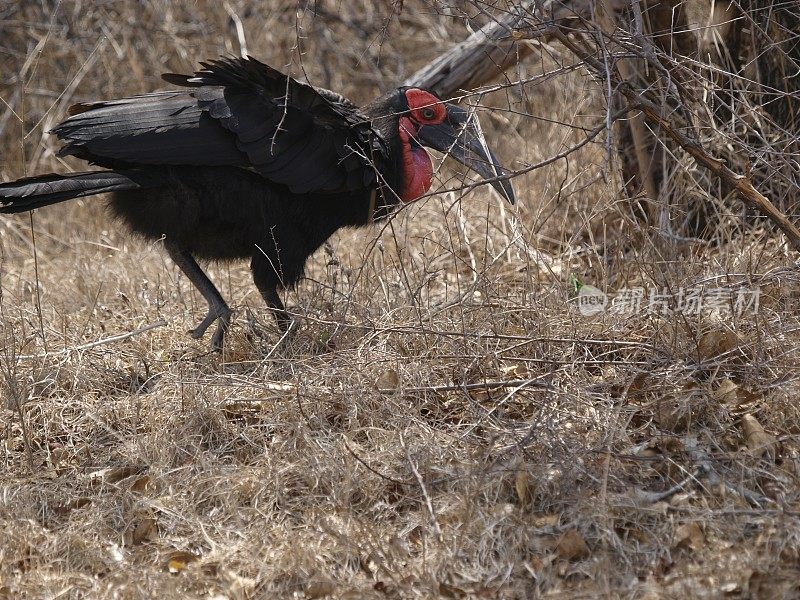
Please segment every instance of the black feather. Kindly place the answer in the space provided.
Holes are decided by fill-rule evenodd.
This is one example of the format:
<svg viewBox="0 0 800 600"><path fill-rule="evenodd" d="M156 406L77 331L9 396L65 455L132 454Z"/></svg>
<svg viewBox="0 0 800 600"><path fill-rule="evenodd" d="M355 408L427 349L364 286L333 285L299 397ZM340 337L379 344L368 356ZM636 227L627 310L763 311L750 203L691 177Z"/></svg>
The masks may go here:
<svg viewBox="0 0 800 600"><path fill-rule="evenodd" d="M109 208L135 234L150 240L163 239L166 250L208 301L209 314L191 334L197 338L215 321L219 322L211 344L220 348L232 311L195 261L249 258L255 283L283 330L290 322L276 290L297 283L308 257L334 232L342 227L366 225L374 215L378 168L392 185L398 182L391 135L384 141L385 131L373 128L373 119L339 94L301 83L251 58L228 58L206 62L194 75L164 74L164 79L182 89L107 101L77 104L70 109L70 117L53 130L65 144L59 154L75 156L111 170L68 174L48 174L0 184L0 213L27 211L72 198L112 192ZM385 215L395 200L381 199L377 213ZM388 104L382 108L373 104L368 110L392 115Z"/></svg>
<svg viewBox="0 0 800 600"><path fill-rule="evenodd" d="M360 157L375 154L375 136L369 120L355 105L338 94L297 81L252 58L226 58L202 63L204 69L191 76L170 74L163 77L171 83L189 87L185 90L161 92L117 100L77 105L71 109L72 116L53 130L66 143L59 154L77 156L98 165L112 168L121 164L222 165L251 168L271 179L303 192L337 189L353 191L369 186L373 179L350 176L353 170L373 170L368 161ZM324 145L311 154L298 146L298 139L306 136L309 130L324 130L327 134L317 140ZM314 180L325 183L324 188L316 190L308 185L308 172L314 172ZM377 156L380 161L388 160L388 148L377 145ZM323 154L329 160L318 161Z"/></svg>

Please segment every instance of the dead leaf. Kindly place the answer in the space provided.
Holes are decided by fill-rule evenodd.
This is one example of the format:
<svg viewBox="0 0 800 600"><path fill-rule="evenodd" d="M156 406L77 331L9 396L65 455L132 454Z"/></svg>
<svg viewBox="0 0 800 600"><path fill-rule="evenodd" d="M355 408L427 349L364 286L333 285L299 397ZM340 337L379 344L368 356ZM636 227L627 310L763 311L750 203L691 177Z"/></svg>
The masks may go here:
<svg viewBox="0 0 800 600"><path fill-rule="evenodd" d="M766 454L768 458L774 460L777 442L777 438L771 434L767 433L755 417L749 414L742 417L742 425L744 432L746 443L751 455L757 458L761 458Z"/></svg>
<svg viewBox="0 0 800 600"><path fill-rule="evenodd" d="M525 363L519 362L519 361L506 364L501 367L501 371L506 378L526 379L530 377L530 371Z"/></svg>
<svg viewBox="0 0 800 600"><path fill-rule="evenodd" d="M530 491L530 479L527 471L517 471L515 482L515 487L520 506L524 507L528 502L531 496Z"/></svg>
<svg viewBox="0 0 800 600"><path fill-rule="evenodd" d="M728 405L735 413L742 414L743 412L752 410L763 398L762 394L743 388L727 378L722 380L718 388L711 393L712 398L722 404Z"/></svg>
<svg viewBox="0 0 800 600"><path fill-rule="evenodd" d="M672 496L669 500L669 505L675 507L687 507L691 505L692 494L685 492L680 492Z"/></svg>
<svg viewBox="0 0 800 600"><path fill-rule="evenodd" d="M158 533L158 529L156 519L150 516L147 516L140 519L131 532L131 540L132 544L137 545L155 538Z"/></svg>
<svg viewBox="0 0 800 600"><path fill-rule="evenodd" d="M247 402L231 401L226 403L222 409L222 413L227 420L234 422L241 422L250 425L255 425L260 421L261 415L261 408L257 403Z"/></svg>
<svg viewBox="0 0 800 600"><path fill-rule="evenodd" d="M652 504L648 507L649 511L662 516L666 516L667 512L669 509L669 503L664 501L659 501Z"/></svg>
<svg viewBox="0 0 800 600"><path fill-rule="evenodd" d="M740 387L737 392L737 403L736 408L740 415L741 414L746 411L751 411L764 400L763 394Z"/></svg>
<svg viewBox="0 0 800 600"><path fill-rule="evenodd" d="M639 394L644 391L645 391L650 375L649 373L639 373L634 376L630 382L626 387L628 391L628 395L631 396Z"/></svg>
<svg viewBox="0 0 800 600"><path fill-rule="evenodd" d="M89 474L89 480L91 485L106 484L114 484L135 474L141 470L141 467L137 465L124 465L124 466L104 468Z"/></svg>
<svg viewBox="0 0 800 600"><path fill-rule="evenodd" d="M643 449L639 452L638 452L637 456L643 459L648 459L646 460L661 458L663 454L653 448L649 447Z"/></svg>
<svg viewBox="0 0 800 600"><path fill-rule="evenodd" d="M552 513L548 514L540 514L533 517L531 522L533 527L541 529L553 527L557 526L561 517L560 513Z"/></svg>
<svg viewBox="0 0 800 600"><path fill-rule="evenodd" d="M446 598L462 598L468 595L466 591L458 587L444 582L439 582L439 595Z"/></svg>
<svg viewBox="0 0 800 600"><path fill-rule="evenodd" d="M481 388L473 388L468 390L468 394L475 402L482 403L492 398L492 391L486 387Z"/></svg>
<svg viewBox="0 0 800 600"><path fill-rule="evenodd" d="M698 342L698 355L703 360L708 360L713 359L730 351L739 345L739 339L735 332L724 328L715 328L707 331L702 334Z"/></svg>
<svg viewBox="0 0 800 600"><path fill-rule="evenodd" d="M579 531L575 529L566 530L558 541L555 549L558 556L563 559L571 561L584 559L589 556L590 552L585 540Z"/></svg>
<svg viewBox="0 0 800 600"><path fill-rule="evenodd" d="M648 532L635 526L630 526L622 528L622 533L627 536L628 539L634 540L641 544L648 544L653 542L653 536Z"/></svg>
<svg viewBox="0 0 800 600"><path fill-rule="evenodd" d="M258 582L252 578L242 576L231 570L222 568L219 574L221 579L224 583L224 588L226 593L226 597L231 600L248 599L253 597L253 592Z"/></svg>
<svg viewBox="0 0 800 600"><path fill-rule="evenodd" d="M495 516L500 517L510 516L515 513L516 508L513 504L509 503L497 503L492 508L492 512Z"/></svg>
<svg viewBox="0 0 800 600"><path fill-rule="evenodd" d="M668 394L656 401L654 413L654 419L661 429L668 431L675 431L685 429L688 423L690 415L690 411L685 400L681 400L670 394Z"/></svg>
<svg viewBox="0 0 800 600"><path fill-rule="evenodd" d="M673 548L680 549L688 549L694 551L701 549L705 541L703 532L699 524L694 522L681 525L676 529L673 541Z"/></svg>
<svg viewBox="0 0 800 600"><path fill-rule="evenodd" d="M711 393L712 398L718 402L725 404L736 404L738 399L738 392L739 386L728 378L721 380L719 387Z"/></svg>
<svg viewBox="0 0 800 600"><path fill-rule="evenodd" d="M380 374L376 381L376 386L379 391L386 393L391 393L396 392L400 384L400 379L398 373L393 369L388 369Z"/></svg>
<svg viewBox="0 0 800 600"><path fill-rule="evenodd" d="M140 494L144 492L151 479L149 475L145 475L138 478L131 484L130 489L133 492Z"/></svg>
<svg viewBox="0 0 800 600"><path fill-rule="evenodd" d="M312 599L321 598L332 594L335 590L335 586L333 582L327 581L312 581L305 585L304 588L305 598Z"/></svg>
<svg viewBox="0 0 800 600"><path fill-rule="evenodd" d="M189 564L199 560L199 556L187 551L174 551L169 555L164 569L173 574L177 574L183 571Z"/></svg>
<svg viewBox="0 0 800 600"><path fill-rule="evenodd" d="M686 449L684 442L681 438L673 436L663 436L658 439L658 449L659 447L664 455L672 455L684 452Z"/></svg>
<svg viewBox="0 0 800 600"><path fill-rule="evenodd" d="M91 504L92 500L87 497L79 497L72 500L66 504L52 507L55 513L65 515L70 513L73 510L78 509Z"/></svg>

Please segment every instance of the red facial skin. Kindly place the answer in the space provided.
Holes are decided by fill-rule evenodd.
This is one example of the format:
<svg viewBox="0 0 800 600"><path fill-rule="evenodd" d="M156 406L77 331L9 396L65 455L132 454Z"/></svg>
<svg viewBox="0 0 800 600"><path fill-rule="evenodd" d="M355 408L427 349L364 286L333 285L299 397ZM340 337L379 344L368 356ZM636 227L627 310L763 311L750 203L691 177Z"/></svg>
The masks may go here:
<svg viewBox="0 0 800 600"><path fill-rule="evenodd" d="M401 142L403 166L404 184L399 197L404 202L414 201L424 194L430 187L432 182L433 168L429 155L422 147L412 145L411 139L417 135L420 125L441 123L446 117L446 109L441 101L430 93L413 87L405 92L411 115L400 117L399 122L399 134Z"/></svg>

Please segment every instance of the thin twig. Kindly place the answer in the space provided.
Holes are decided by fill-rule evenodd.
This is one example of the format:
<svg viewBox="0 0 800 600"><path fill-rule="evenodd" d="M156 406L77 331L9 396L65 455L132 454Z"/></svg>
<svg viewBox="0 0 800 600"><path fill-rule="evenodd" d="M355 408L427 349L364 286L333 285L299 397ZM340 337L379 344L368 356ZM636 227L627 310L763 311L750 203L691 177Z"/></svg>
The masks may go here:
<svg viewBox="0 0 800 600"><path fill-rule="evenodd" d="M160 320L130 332L102 339L75 347L62 349L58 351L27 355L18 355L16 359L23 360L27 360L41 358L46 358L91 349L100 346L122 341L140 334L166 325L166 321Z"/></svg>
<svg viewBox="0 0 800 600"><path fill-rule="evenodd" d="M243 57L247 57L248 53L247 42L246 43L245 33L242 21L229 2L226 0L222 3L224 8L233 22L235 27L240 48L240 55Z"/></svg>
<svg viewBox="0 0 800 600"><path fill-rule="evenodd" d="M434 531L439 542L443 543L443 536L433 504L424 482L411 456L404 439L401 434L400 439L401 445L405 452L407 460L414 476L419 486L426 504Z"/></svg>
<svg viewBox="0 0 800 600"><path fill-rule="evenodd" d="M660 106L648 98L645 91L634 88L629 82L616 80L615 83L618 89L626 98L630 107L641 110L648 119L658 125L671 139L685 150L700 164L704 166L737 191L738 195L750 206L757 209L782 230L795 250L800 251L800 230L768 199L755 189L748 177L734 172L726 165L724 161L710 155L698 140L689 137L679 131L677 126L667 119ZM595 71L602 75L604 71L602 63L577 45L563 31L555 31L555 37Z"/></svg>

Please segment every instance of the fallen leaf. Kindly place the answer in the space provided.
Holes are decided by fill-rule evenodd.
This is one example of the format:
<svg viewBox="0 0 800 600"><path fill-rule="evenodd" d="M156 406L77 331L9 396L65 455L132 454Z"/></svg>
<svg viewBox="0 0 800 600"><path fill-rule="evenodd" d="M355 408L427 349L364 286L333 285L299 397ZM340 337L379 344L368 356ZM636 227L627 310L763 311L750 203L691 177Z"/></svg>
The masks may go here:
<svg viewBox="0 0 800 600"><path fill-rule="evenodd" d="M699 524L695 522L691 522L682 525L677 528L673 540L673 548L680 549L688 549L693 551L697 551L704 545L705 539L703 532Z"/></svg>
<svg viewBox="0 0 800 600"><path fill-rule="evenodd" d="M739 339L735 332L728 329L720 328L716 328L704 332L700 337L697 350L699 357L703 360L708 360L713 359L728 352L737 347L739 343Z"/></svg>
<svg viewBox="0 0 800 600"><path fill-rule="evenodd" d="M738 392L739 386L731 380L726 378L721 381L718 388L711 393L712 398L717 401L724 404L736 404L738 399Z"/></svg>
<svg viewBox="0 0 800 600"><path fill-rule="evenodd" d="M626 387L628 391L629 396L638 394L645 390L647 385L650 374L648 373L637 373Z"/></svg>
<svg viewBox="0 0 800 600"><path fill-rule="evenodd" d="M187 551L174 551L169 556L166 563L165 568L167 571L173 574L177 574L181 572L191 563L199 560L199 556Z"/></svg>
<svg viewBox="0 0 800 600"><path fill-rule="evenodd" d="M660 428L667 431L676 431L685 429L687 425L691 413L688 404L685 399L680 400L669 393L656 401L654 413L654 419Z"/></svg>
<svg viewBox="0 0 800 600"><path fill-rule="evenodd" d="M509 516L515 513L515 506L510 503L499 503L494 505L492 509L493 514L498 517L502 517Z"/></svg>
<svg viewBox="0 0 800 600"><path fill-rule="evenodd" d="M155 518L148 516L140 519L131 532L131 540L132 544L136 545L152 539L156 537L158 533L157 523Z"/></svg>
<svg viewBox="0 0 800 600"><path fill-rule="evenodd" d="M380 374L376 381L376 386L379 391L391 393L395 392L399 388L400 380L398 373L393 369L388 369Z"/></svg>
<svg viewBox="0 0 800 600"><path fill-rule="evenodd" d="M742 417L742 425L744 432L746 443L751 455L757 458L762 458L766 453L767 457L774 460L777 441L776 437L766 432L762 426L754 416L748 414Z"/></svg>
<svg viewBox="0 0 800 600"><path fill-rule="evenodd" d="M718 388L710 393L712 398L722 404L726 404L736 413L740 414L751 411L757 404L763 400L762 394L741 387L729 379L726 378L721 381Z"/></svg>
<svg viewBox="0 0 800 600"><path fill-rule="evenodd" d="M666 455L682 453L686 450L685 444L681 438L673 436L664 436L658 439L658 446L662 451L662 453Z"/></svg>
<svg viewBox="0 0 800 600"><path fill-rule="evenodd" d="M569 561L582 559L588 557L590 552L585 540L578 530L574 529L570 529L565 532L558 541L555 548L557 555L561 558Z"/></svg>
<svg viewBox="0 0 800 600"><path fill-rule="evenodd" d="M253 597L253 592L258 582L252 578L242 576L231 570L222 568L220 571L220 578L224 583L224 588L226 593L225 598L230 600L245 599Z"/></svg>
<svg viewBox="0 0 800 600"><path fill-rule="evenodd" d="M468 390L468 395L475 401L481 403L491 399L492 397L492 393L490 389L486 387L481 388L473 388Z"/></svg>
<svg viewBox="0 0 800 600"><path fill-rule="evenodd" d="M304 588L304 593L306 598L311 599L321 598L332 594L335 590L335 586L333 582L327 581L311 581Z"/></svg>
<svg viewBox="0 0 800 600"><path fill-rule="evenodd" d="M53 509L57 514L69 514L73 510L78 509L91 504L92 500L87 497L80 497L72 500L66 504L62 505L54 506Z"/></svg>
<svg viewBox="0 0 800 600"><path fill-rule="evenodd" d="M637 456L643 459L654 459L662 457L662 453L650 447L647 447L638 452Z"/></svg>
<svg viewBox="0 0 800 600"><path fill-rule="evenodd" d="M630 539L634 540L641 544L648 544L653 542L653 536L648 532L644 530L634 526L630 526L628 527L622 528L622 532Z"/></svg>
<svg viewBox="0 0 800 600"><path fill-rule="evenodd" d="M529 487L530 481L527 471L518 471L515 480L515 487L520 506L524 507L528 502L531 496Z"/></svg>
<svg viewBox="0 0 800 600"><path fill-rule="evenodd" d="M530 371L525 363L518 362L513 362L502 366L501 371L507 378L526 379L530 377Z"/></svg>
<svg viewBox="0 0 800 600"><path fill-rule="evenodd" d="M462 598L468 595L466 591L456 586L442 582L439 582L439 596L447 598Z"/></svg>
<svg viewBox="0 0 800 600"><path fill-rule="evenodd" d="M676 494L669 499L669 505L675 507L685 507L690 506L692 497L691 493L681 492Z"/></svg>
<svg viewBox="0 0 800 600"><path fill-rule="evenodd" d="M669 508L669 503L664 501L659 501L654 503L648 507L650 512L664 516L666 515Z"/></svg>
<svg viewBox="0 0 800 600"><path fill-rule="evenodd" d="M143 476L138 478L131 484L130 489L132 491L140 494L144 492L151 479L147 474Z"/></svg>
<svg viewBox="0 0 800 600"><path fill-rule="evenodd" d="M559 522L561 517L560 513L552 513L548 514L541 514L537 515L532 518L532 525L536 528L544 528L553 527L557 526Z"/></svg>
<svg viewBox="0 0 800 600"><path fill-rule="evenodd" d="M126 466L104 468L89 474L89 480L91 485L104 484L114 484L135 474L141 470L141 467L137 465L124 465Z"/></svg>

